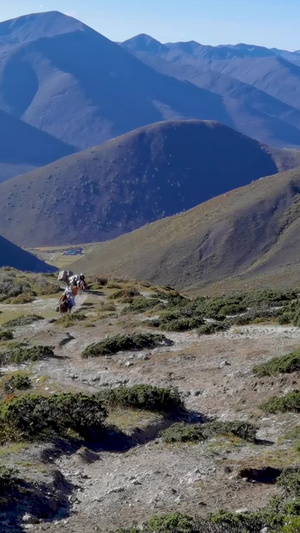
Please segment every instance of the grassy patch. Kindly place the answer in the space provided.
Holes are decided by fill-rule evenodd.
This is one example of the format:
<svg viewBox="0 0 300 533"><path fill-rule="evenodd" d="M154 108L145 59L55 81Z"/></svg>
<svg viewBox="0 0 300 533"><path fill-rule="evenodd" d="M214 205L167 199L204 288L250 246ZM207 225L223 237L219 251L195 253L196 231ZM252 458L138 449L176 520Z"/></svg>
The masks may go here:
<svg viewBox="0 0 300 533"><path fill-rule="evenodd" d="M41 316L39 315L22 315L3 324L1 328L11 328L30 325L36 322L45 319Z"/></svg>
<svg viewBox="0 0 300 533"><path fill-rule="evenodd" d="M300 391L294 391L289 393L282 397L274 397L270 399L270 400L266 402L261 404L260 408L266 412L270 413L300 412Z"/></svg>
<svg viewBox="0 0 300 533"><path fill-rule="evenodd" d="M233 435L250 442L256 442L256 436L257 428L251 424L246 422L236 421L228 422L214 421L209 423L199 424L176 423L162 433L163 440L167 443L192 442L200 442L208 439L216 435Z"/></svg>
<svg viewBox="0 0 300 533"><path fill-rule="evenodd" d="M163 335L158 335L146 333L147 334L137 333L138 334L126 335L117 335L96 343L89 345L82 353L83 358L103 356L108 355L112 355L120 351L124 351L141 350L147 348L153 348L157 346L168 345L173 344Z"/></svg>
<svg viewBox="0 0 300 533"><path fill-rule="evenodd" d="M275 375L282 373L289 373L300 370L300 350L296 350L296 351L284 356L274 358L267 362L261 364L254 367L253 372L257 377L261 377Z"/></svg>

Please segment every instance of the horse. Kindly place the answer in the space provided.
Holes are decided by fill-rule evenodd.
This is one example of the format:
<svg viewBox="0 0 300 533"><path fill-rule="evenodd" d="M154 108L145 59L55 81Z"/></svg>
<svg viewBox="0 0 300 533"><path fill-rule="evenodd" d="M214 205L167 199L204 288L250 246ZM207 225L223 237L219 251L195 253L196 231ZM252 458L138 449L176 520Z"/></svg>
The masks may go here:
<svg viewBox="0 0 300 533"><path fill-rule="evenodd" d="M71 313L72 307L72 303L69 298L65 295L64 295L60 298L59 305L59 311L61 315L63 315L67 313Z"/></svg>
<svg viewBox="0 0 300 533"><path fill-rule="evenodd" d="M82 295L86 289L86 284L83 280L79 280L77 283L77 286L79 294Z"/></svg>

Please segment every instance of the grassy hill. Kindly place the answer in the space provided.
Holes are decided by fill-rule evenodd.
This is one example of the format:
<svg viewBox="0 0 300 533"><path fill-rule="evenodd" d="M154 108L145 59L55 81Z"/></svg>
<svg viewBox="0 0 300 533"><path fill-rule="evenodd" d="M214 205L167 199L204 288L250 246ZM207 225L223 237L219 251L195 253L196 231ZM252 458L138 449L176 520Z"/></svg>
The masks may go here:
<svg viewBox="0 0 300 533"><path fill-rule="evenodd" d="M56 268L46 264L33 255L23 250L17 246L0 236L0 268L9 266L23 271L38 272L52 272L56 270Z"/></svg>
<svg viewBox="0 0 300 533"><path fill-rule="evenodd" d="M273 150L218 123L197 121L170 121L150 125L91 149L78 153L30 173L15 178L0 185L0 220L2 235L20 245L28 247L106 241L156 220L188 209L217 195L267 175L271 175L284 168L291 168L300 163L299 154L285 150Z"/></svg>
<svg viewBox="0 0 300 533"><path fill-rule="evenodd" d="M142 34L122 43L123 47L147 65L161 73L192 83L200 88L212 91L221 96L234 128L245 134L268 144L282 146L300 146L300 109L297 102L300 86L299 68L300 64L299 54L249 45L223 46L205 46L195 42L162 44L147 35Z"/></svg>
<svg viewBox="0 0 300 533"><path fill-rule="evenodd" d="M260 180L215 198L179 215L161 220L103 245L72 267L89 273L113 273L189 289L220 292L256 287L293 286L299 285L300 227L300 168Z"/></svg>
<svg viewBox="0 0 300 533"><path fill-rule="evenodd" d="M52 136L37 129L7 113L0 110L0 182L19 174L22 174L37 167L43 166L53 161L71 154L75 152L76 148L69 145Z"/></svg>

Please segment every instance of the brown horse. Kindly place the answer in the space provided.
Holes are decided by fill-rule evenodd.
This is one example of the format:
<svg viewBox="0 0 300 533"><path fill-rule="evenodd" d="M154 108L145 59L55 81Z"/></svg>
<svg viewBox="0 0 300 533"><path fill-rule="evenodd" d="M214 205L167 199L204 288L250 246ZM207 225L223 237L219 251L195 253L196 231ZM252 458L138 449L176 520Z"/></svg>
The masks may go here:
<svg viewBox="0 0 300 533"><path fill-rule="evenodd" d="M61 315L63 315L67 313L71 313L72 305L71 301L70 300L65 294L63 294L60 299L59 302L59 311Z"/></svg>

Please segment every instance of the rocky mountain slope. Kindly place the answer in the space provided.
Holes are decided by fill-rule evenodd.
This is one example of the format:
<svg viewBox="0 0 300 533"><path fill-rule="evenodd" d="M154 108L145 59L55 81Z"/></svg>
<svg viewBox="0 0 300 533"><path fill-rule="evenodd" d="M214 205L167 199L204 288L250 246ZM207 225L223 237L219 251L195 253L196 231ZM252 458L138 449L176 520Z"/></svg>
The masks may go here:
<svg viewBox="0 0 300 533"><path fill-rule="evenodd" d="M61 13L52 12L31 15L0 24L0 108L38 128L71 144L83 148L95 145L146 124L174 117L213 119L232 125L221 98L215 94L197 87L157 73L117 45L78 21Z"/></svg>
<svg viewBox="0 0 300 533"><path fill-rule="evenodd" d="M188 121L168 121L144 127L94 148L78 153L35 171L13 179L0 185L0 222L3 235L21 245L30 246L67 244L104 241L133 230L155 220L183 211L219 194L285 168L292 168L299 163L299 154L286 150L272 150L259 143L215 122Z"/></svg>
<svg viewBox="0 0 300 533"><path fill-rule="evenodd" d="M33 255L20 248L9 241L0 236L0 268L9 266L20 270L34 272L52 272L56 270L56 268L49 265L40 260Z"/></svg>
<svg viewBox="0 0 300 533"><path fill-rule="evenodd" d="M300 94L300 63L299 54L249 45L223 46L205 46L195 42L162 44L147 35L141 34L125 42L121 45L136 57L159 72L182 80L186 80L202 88L216 93L223 97L224 104L235 128L252 137L272 145L299 145L299 108L296 94Z"/></svg>
<svg viewBox="0 0 300 533"><path fill-rule="evenodd" d="M210 200L185 213L159 221L110 242L102 244L97 250L78 262L74 267L92 273L111 272L170 285L198 290L214 285L222 291L230 286L241 288L253 286L290 286L299 284L299 265L300 243L299 239L300 191L300 168L292 171L265 178Z"/></svg>
<svg viewBox="0 0 300 533"><path fill-rule="evenodd" d="M15 175L22 174L37 167L43 166L75 152L76 148L69 145L52 136L37 129L5 112L0 109L0 182L1 182Z"/></svg>

